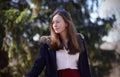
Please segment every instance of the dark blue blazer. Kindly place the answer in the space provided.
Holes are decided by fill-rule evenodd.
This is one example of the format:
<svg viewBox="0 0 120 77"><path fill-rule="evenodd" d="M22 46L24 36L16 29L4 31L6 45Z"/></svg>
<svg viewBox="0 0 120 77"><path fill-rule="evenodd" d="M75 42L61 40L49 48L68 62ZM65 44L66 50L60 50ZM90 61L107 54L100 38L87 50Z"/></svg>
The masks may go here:
<svg viewBox="0 0 120 77"><path fill-rule="evenodd" d="M40 46L40 52L39 52L34 64L32 68L29 73L28 73L26 77L38 77L38 76L42 71L44 68L45 66L46 68L45 73L45 77L58 77L57 67L56 60L56 52L50 48L49 48L48 44L44 43L41 43ZM85 46L85 42L82 36L81 35L77 35L78 41L80 43L82 50L82 51L79 56L78 67L80 73L82 77L91 77L90 70L88 62L88 59L86 50Z"/></svg>

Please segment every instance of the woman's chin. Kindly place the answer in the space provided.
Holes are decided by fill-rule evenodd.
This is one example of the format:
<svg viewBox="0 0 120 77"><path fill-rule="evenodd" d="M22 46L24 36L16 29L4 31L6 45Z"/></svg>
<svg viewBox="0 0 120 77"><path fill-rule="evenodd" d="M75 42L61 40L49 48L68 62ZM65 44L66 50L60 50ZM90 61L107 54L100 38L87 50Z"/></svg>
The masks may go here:
<svg viewBox="0 0 120 77"><path fill-rule="evenodd" d="M59 32L54 32L57 34L59 34Z"/></svg>
<svg viewBox="0 0 120 77"><path fill-rule="evenodd" d="M55 31L56 35L57 34L61 33L59 31Z"/></svg>

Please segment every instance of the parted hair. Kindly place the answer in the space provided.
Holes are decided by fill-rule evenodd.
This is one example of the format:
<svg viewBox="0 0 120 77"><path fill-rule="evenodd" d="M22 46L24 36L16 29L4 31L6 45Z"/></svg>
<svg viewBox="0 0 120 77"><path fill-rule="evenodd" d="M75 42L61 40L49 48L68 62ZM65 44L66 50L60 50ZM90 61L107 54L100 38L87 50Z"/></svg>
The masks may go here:
<svg viewBox="0 0 120 77"><path fill-rule="evenodd" d="M55 32L52 25L52 21L54 16L58 14L59 15L63 18L64 21L68 24L67 29L67 34L68 40L67 45L69 50L69 54L74 54L81 51L81 48L79 43L78 42L77 37L76 33L77 34L74 23L73 23L70 13L65 10L57 10L55 11L54 11L52 15L50 17L50 47L55 50L63 49L63 42L59 34L55 33Z"/></svg>

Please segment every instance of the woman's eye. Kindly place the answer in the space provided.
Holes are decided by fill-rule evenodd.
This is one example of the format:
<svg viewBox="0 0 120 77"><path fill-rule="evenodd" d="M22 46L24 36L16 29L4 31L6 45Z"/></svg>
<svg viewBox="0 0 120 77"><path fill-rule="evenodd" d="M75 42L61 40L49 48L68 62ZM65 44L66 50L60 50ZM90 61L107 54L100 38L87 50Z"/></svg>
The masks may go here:
<svg viewBox="0 0 120 77"><path fill-rule="evenodd" d="M60 23L60 21L56 21L56 23Z"/></svg>
<svg viewBox="0 0 120 77"><path fill-rule="evenodd" d="M59 23L61 22L59 21L53 21L52 24Z"/></svg>

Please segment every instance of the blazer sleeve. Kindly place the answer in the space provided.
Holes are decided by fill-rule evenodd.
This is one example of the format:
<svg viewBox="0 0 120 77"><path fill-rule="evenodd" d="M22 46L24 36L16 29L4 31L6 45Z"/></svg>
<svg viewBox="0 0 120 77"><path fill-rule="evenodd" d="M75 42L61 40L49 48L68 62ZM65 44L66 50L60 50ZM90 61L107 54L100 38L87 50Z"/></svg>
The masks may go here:
<svg viewBox="0 0 120 77"><path fill-rule="evenodd" d="M81 41L81 44L82 50L80 54L78 67L82 76L83 77L91 77L90 67L89 66L87 52L85 42L85 41L83 37L84 36L79 35L79 44Z"/></svg>
<svg viewBox="0 0 120 77"><path fill-rule="evenodd" d="M46 63L45 58L45 53L47 50L46 46L44 44L40 44L40 50L35 61L33 66L29 73L28 73L26 77L38 77L38 76L42 71L43 70Z"/></svg>

